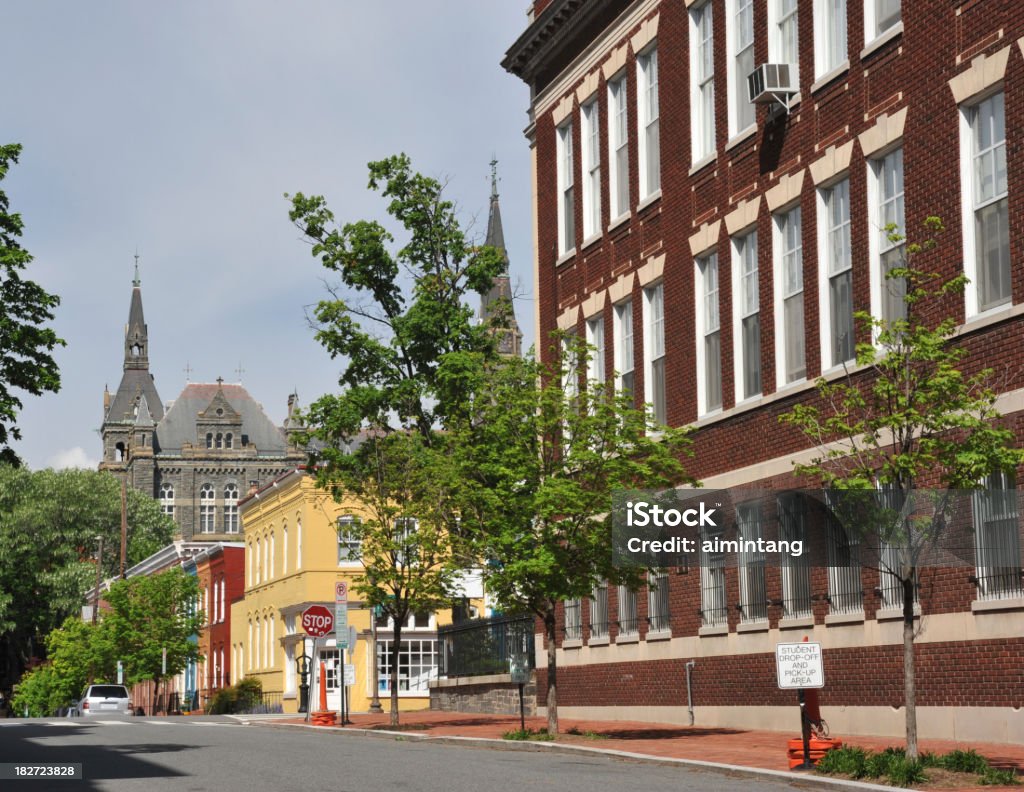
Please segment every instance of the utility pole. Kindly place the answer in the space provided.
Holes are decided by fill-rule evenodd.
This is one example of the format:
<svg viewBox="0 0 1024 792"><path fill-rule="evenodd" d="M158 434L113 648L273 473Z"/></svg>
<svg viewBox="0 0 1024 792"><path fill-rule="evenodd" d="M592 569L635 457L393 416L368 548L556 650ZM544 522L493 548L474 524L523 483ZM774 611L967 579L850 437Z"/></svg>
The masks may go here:
<svg viewBox="0 0 1024 792"><path fill-rule="evenodd" d="M121 579L126 579L126 555L127 535L126 476L122 478L121 485L121 534L120 557L120 575Z"/></svg>
<svg viewBox="0 0 1024 792"><path fill-rule="evenodd" d="M104 536L98 535L98 554L96 568L96 578L95 593L92 614L92 624L95 625L97 623L98 609L100 598L100 588L102 577L103 546L104 542Z"/></svg>

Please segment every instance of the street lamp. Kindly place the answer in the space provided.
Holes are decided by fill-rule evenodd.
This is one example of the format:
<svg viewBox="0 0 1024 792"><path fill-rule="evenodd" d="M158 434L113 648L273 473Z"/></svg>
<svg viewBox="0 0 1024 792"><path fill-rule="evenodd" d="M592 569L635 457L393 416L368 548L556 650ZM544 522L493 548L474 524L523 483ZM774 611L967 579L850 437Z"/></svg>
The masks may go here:
<svg viewBox="0 0 1024 792"><path fill-rule="evenodd" d="M98 549L96 569L96 584L94 594L94 600L92 614L92 623L94 626L97 622L98 609L100 597L100 590L102 571L103 547L104 537L100 535L96 537L98 542Z"/></svg>

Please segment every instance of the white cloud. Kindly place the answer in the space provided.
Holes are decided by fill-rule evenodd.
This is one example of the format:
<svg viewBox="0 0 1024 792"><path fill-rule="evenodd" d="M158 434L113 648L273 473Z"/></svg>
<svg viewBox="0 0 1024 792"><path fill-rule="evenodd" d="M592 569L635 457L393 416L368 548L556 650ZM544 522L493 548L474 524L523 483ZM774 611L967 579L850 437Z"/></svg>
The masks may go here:
<svg viewBox="0 0 1024 792"><path fill-rule="evenodd" d="M46 466L58 470L70 468L75 468L96 469L98 465L98 460L91 459L83 448L77 446L70 449L62 449L52 456L47 461Z"/></svg>

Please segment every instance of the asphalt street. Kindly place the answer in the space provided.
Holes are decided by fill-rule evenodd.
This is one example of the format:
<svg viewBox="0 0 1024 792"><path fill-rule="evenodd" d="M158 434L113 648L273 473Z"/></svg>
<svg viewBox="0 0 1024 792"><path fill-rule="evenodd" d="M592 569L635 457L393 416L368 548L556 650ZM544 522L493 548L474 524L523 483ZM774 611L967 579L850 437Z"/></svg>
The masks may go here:
<svg viewBox="0 0 1024 792"><path fill-rule="evenodd" d="M558 790L562 792L589 792L638 788L650 792L696 790L703 792L772 792L795 788L782 780L733 777L725 774L609 758L502 750L352 734L242 724L226 717L132 718L100 717L68 719L0 720L0 763L82 763L84 779L0 781L0 790L58 790L136 792L211 790L238 792L329 790L333 792L366 792L376 790L423 792L504 792L508 790Z"/></svg>

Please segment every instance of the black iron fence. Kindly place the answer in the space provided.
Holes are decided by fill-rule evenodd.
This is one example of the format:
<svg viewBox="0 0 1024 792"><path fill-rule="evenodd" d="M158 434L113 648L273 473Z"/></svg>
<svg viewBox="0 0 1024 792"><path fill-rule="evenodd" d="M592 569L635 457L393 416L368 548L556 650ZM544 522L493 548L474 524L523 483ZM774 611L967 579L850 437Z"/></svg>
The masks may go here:
<svg viewBox="0 0 1024 792"><path fill-rule="evenodd" d="M534 617L527 615L519 615L477 619L439 628L438 632L441 665L439 674L443 677L475 676L508 673L510 669L510 658L524 656L527 667L534 668Z"/></svg>

